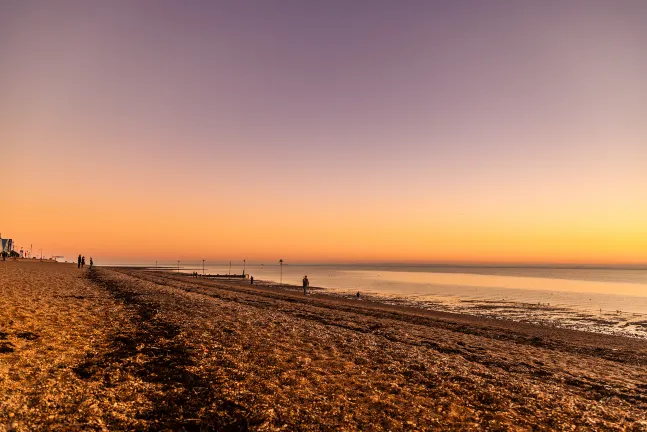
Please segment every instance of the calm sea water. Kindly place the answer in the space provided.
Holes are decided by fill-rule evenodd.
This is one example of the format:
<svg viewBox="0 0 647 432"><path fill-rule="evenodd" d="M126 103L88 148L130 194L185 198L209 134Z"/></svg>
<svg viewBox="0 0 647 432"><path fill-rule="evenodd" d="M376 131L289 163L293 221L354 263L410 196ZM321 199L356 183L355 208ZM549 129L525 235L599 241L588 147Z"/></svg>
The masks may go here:
<svg viewBox="0 0 647 432"><path fill-rule="evenodd" d="M607 269L526 268L395 266L283 265L282 269L276 265L245 265L245 273L252 275L255 279L295 285L300 285L304 275L308 276L311 286L319 287L338 292L357 292L384 296L453 302L464 300L504 301L526 303L537 303L595 311L604 310L647 314L647 270ZM206 273L239 274L243 272L243 265L221 266L207 265L205 269ZM180 266L182 271L202 271L202 264Z"/></svg>
<svg viewBox="0 0 647 432"><path fill-rule="evenodd" d="M311 285L342 295L351 295L359 291L364 296L380 297L383 301L406 302L416 306L541 323L548 323L570 328L582 328L609 333L617 333L647 338L647 269L525 268L411 266L285 265L281 268L277 265L245 265L245 272L261 282L300 285L304 275L308 276ZM243 265L219 266L208 265L204 268L207 274L243 273ZM181 267L182 271L202 271L202 262L193 265L187 264Z"/></svg>

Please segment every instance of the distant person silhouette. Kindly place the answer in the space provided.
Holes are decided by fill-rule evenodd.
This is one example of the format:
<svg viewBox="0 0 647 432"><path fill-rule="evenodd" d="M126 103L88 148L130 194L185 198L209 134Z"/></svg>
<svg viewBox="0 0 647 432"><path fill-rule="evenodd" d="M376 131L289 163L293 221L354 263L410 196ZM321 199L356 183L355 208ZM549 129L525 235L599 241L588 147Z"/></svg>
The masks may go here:
<svg viewBox="0 0 647 432"><path fill-rule="evenodd" d="M91 270L93 266L93 260L91 256L90 258L89 265L89 269Z"/></svg>
<svg viewBox="0 0 647 432"><path fill-rule="evenodd" d="M84 268L85 264L85 259L84 255L81 259L81 268Z"/></svg>
<svg viewBox="0 0 647 432"><path fill-rule="evenodd" d="M250 278L250 283L252 286L254 282L254 278L252 275Z"/></svg>
<svg viewBox="0 0 647 432"><path fill-rule="evenodd" d="M361 298L360 297L360 292L358 291L356 295L357 299Z"/></svg>
<svg viewBox="0 0 647 432"><path fill-rule="evenodd" d="M77 268L81 268L82 257L80 253L78 257L78 263Z"/></svg>
<svg viewBox="0 0 647 432"><path fill-rule="evenodd" d="M307 293L307 289L309 285L309 281L307 277L307 275L305 275L302 282L303 282L303 287L304 295L308 294Z"/></svg>

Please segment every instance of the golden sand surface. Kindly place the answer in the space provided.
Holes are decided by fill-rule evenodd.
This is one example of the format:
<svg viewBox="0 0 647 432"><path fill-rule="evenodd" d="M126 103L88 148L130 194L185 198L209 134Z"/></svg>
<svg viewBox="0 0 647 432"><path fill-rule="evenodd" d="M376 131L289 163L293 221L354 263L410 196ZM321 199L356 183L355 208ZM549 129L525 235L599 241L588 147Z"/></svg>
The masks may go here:
<svg viewBox="0 0 647 432"><path fill-rule="evenodd" d="M647 341L595 334L334 297L319 292L305 297L299 290L192 278L174 274L130 269L77 269L75 265L24 261L0 262L0 431L61 430L335 430L647 430Z"/></svg>

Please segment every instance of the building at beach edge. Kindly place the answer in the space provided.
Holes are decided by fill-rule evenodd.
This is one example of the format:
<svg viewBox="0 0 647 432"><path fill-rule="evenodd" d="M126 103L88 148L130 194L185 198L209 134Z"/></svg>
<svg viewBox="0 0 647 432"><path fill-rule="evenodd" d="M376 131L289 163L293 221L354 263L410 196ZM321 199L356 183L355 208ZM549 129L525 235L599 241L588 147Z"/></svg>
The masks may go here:
<svg viewBox="0 0 647 432"><path fill-rule="evenodd" d="M13 250L13 240L11 239L4 239L0 237L1 248L0 252L4 252L9 253Z"/></svg>

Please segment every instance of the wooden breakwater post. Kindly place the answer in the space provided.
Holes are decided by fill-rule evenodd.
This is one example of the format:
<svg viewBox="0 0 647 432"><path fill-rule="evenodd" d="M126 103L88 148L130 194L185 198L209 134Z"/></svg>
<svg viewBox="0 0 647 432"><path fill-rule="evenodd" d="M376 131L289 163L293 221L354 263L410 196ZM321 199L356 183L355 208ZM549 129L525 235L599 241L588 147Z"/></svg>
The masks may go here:
<svg viewBox="0 0 647 432"><path fill-rule="evenodd" d="M212 278L233 279L245 279L250 275L244 274L223 274L225 275L218 274L214 275L208 274L210 275L203 275L204 278Z"/></svg>

